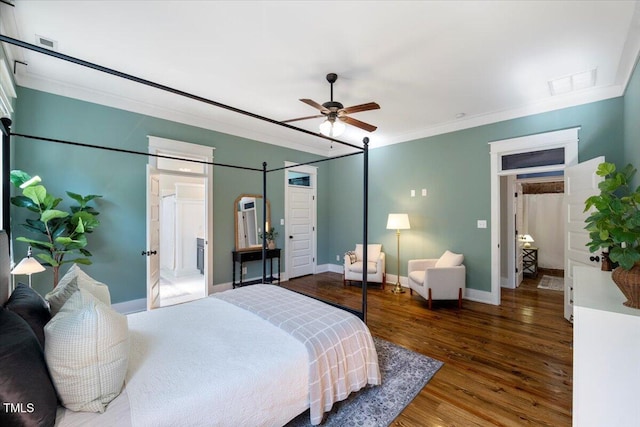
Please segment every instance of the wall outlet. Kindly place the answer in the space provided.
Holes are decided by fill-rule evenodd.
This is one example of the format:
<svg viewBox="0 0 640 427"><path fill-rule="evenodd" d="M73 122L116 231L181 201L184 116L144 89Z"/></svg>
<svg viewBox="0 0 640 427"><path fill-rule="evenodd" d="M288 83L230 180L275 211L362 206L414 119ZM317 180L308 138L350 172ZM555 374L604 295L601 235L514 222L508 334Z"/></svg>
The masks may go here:
<svg viewBox="0 0 640 427"><path fill-rule="evenodd" d="M242 274L245 275L247 274L247 267L243 267L242 270Z"/></svg>
<svg viewBox="0 0 640 427"><path fill-rule="evenodd" d="M416 194L414 189L413 188L410 192L410 196L413 197L415 197L415 193Z"/></svg>
<svg viewBox="0 0 640 427"><path fill-rule="evenodd" d="M421 190L421 194L424 198L424 196L427 196L427 189L423 189Z"/></svg>
<svg viewBox="0 0 640 427"><path fill-rule="evenodd" d="M336 255L336 261L340 261L340 255Z"/></svg>
<svg viewBox="0 0 640 427"><path fill-rule="evenodd" d="M482 228L486 229L487 227L487 221L485 220L477 220L477 228Z"/></svg>
<svg viewBox="0 0 640 427"><path fill-rule="evenodd" d="M285 225L285 220L283 219L280 220L280 225L283 226Z"/></svg>

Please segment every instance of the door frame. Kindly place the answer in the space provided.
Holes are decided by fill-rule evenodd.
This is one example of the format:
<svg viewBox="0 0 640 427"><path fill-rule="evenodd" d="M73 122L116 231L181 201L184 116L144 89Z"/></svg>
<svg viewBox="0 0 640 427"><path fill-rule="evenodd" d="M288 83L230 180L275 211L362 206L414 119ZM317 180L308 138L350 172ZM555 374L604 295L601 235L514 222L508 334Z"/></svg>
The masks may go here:
<svg viewBox="0 0 640 427"><path fill-rule="evenodd" d="M501 253L500 242L501 217L500 176L548 172L561 170L578 163L578 133L581 127L575 127L566 129L501 140L490 142L491 198L491 290L486 302L496 305L501 305L501 262L500 257ZM554 148L564 148L564 164L558 165L523 168L514 170L502 169L502 156L553 149ZM509 234L506 239L515 238L515 230L507 230Z"/></svg>
<svg viewBox="0 0 640 427"><path fill-rule="evenodd" d="M290 264L290 259L289 240L287 236L289 236L289 194L288 171L310 174L310 188L313 196L312 217L312 240L313 274L317 274L317 183L318 167L307 165L300 165L295 162L285 161L284 178L284 227L285 237L284 242L285 260L285 270L284 274L287 281L289 276L288 273Z"/></svg>
<svg viewBox="0 0 640 427"><path fill-rule="evenodd" d="M149 154L157 154L179 158L197 159L205 162L202 166L202 170L195 172L158 167L158 157L149 155L148 162L161 175L174 175L196 177L203 178L205 185L205 244L204 269L205 283L207 287L206 294L209 295L213 292L213 246L209 243L213 242L213 210L212 206L213 196L213 163L215 147L207 146L168 139L150 135L147 135L148 141L148 150Z"/></svg>

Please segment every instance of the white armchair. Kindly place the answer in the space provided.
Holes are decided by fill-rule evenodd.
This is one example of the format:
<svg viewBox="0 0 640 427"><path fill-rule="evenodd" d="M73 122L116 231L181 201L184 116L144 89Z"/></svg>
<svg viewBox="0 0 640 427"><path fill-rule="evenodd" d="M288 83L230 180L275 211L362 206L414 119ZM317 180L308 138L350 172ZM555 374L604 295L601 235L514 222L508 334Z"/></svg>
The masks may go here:
<svg viewBox="0 0 640 427"><path fill-rule="evenodd" d="M384 290L386 278L385 263L385 254L382 250L382 244L369 244L367 254L367 283L374 282L381 283ZM363 265L363 244L357 244L355 251L347 252L344 257L344 264L343 287L349 281L362 281Z"/></svg>
<svg viewBox="0 0 640 427"><path fill-rule="evenodd" d="M462 263L464 259L463 255L447 251L438 259L425 259L409 260L408 265L408 283L411 294L415 291L428 301L428 308L432 310L432 300L458 300L458 308L460 309L462 305L462 298L466 284L466 271L465 267Z"/></svg>

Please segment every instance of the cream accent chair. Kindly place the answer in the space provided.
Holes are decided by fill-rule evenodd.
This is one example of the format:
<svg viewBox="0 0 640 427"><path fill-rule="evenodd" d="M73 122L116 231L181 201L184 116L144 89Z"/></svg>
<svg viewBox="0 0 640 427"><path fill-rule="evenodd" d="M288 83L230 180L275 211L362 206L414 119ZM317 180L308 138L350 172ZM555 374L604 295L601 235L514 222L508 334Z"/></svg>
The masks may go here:
<svg viewBox="0 0 640 427"><path fill-rule="evenodd" d="M385 261L385 254L382 250L382 244L368 244L367 259L367 283L374 282L382 284L382 289L384 289L386 280ZM347 252L344 257L344 264L343 287L349 281L362 281L363 265L363 244L357 244L355 250L355 259L353 263Z"/></svg>
<svg viewBox="0 0 640 427"><path fill-rule="evenodd" d="M411 294L415 291L428 301L428 308L432 310L432 300L458 300L458 310L462 305L462 297L465 289L466 271L465 267L462 263L464 259L463 254L456 254L447 250L439 259L425 259L409 260L408 265L408 283Z"/></svg>

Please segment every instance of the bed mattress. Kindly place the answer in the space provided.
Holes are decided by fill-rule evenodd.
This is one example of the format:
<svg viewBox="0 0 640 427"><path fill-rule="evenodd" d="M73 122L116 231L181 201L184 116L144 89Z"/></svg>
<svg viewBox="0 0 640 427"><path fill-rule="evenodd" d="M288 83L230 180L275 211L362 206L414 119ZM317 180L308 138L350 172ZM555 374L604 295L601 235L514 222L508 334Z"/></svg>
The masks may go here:
<svg viewBox="0 0 640 427"><path fill-rule="evenodd" d="M104 414L75 412L63 409L59 410L56 426L173 426L177 425L202 426L276 426L284 424L309 407L308 392L308 353L303 344L276 326L243 309L213 297L209 297L189 303L128 315L131 340L131 350L128 370L123 393L111 403Z"/></svg>

